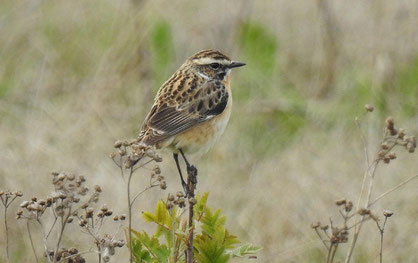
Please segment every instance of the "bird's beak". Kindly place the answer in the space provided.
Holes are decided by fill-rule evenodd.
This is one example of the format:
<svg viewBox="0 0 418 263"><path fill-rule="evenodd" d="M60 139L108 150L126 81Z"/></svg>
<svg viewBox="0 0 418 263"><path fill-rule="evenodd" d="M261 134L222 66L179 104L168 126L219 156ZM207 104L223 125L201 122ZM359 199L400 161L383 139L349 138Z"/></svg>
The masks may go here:
<svg viewBox="0 0 418 263"><path fill-rule="evenodd" d="M229 64L228 68L235 68L245 66L246 64L241 62L237 62L233 61L233 62L230 63L232 64Z"/></svg>

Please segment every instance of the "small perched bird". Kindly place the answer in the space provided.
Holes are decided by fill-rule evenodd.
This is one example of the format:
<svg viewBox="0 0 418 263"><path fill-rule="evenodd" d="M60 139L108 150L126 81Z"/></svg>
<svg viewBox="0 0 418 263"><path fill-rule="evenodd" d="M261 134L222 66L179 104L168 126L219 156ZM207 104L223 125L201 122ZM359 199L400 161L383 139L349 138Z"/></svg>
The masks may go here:
<svg viewBox="0 0 418 263"><path fill-rule="evenodd" d="M166 148L172 151L180 176L183 187L187 195L188 190L187 185L183 178L178 159L178 152L182 155L188 169L194 168L189 163L184 155L198 152L205 153L210 149L223 133L230 117L232 102L232 96L230 86L230 73L233 68L244 66L245 63L232 61L230 58L218 51L212 50L203 50L188 58L185 62L160 88L155 98L153 106L144 121L139 136L139 141L146 145L154 146L158 149Z"/></svg>

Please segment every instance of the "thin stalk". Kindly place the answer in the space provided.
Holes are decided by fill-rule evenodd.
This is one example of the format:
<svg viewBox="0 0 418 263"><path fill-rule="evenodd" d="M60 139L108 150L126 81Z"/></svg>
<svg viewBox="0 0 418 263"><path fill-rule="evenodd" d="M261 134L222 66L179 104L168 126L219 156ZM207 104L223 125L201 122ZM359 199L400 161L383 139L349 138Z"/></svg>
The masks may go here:
<svg viewBox="0 0 418 263"><path fill-rule="evenodd" d="M33 242L33 241L30 229L29 221L28 219L26 223L27 227L27 230L31 246L33 252L35 257L35 259L37 263L39 262L36 252Z"/></svg>
<svg viewBox="0 0 418 263"><path fill-rule="evenodd" d="M54 262L56 262L56 256L58 252L59 248L63 235L65 228L67 224L67 221L68 219L71 214L71 207L68 212L67 216L65 216L65 219L63 215L61 218L61 228L59 234L58 240L56 245L54 257Z"/></svg>
<svg viewBox="0 0 418 263"><path fill-rule="evenodd" d="M6 205L5 204L4 215L4 221L6 237L6 251L7 261L10 262L9 253L9 246L8 229L7 214L7 210L8 206Z"/></svg>
<svg viewBox="0 0 418 263"><path fill-rule="evenodd" d="M132 225L132 206L131 199L130 186L133 173L133 170L131 166L128 179L127 188L128 209L128 231L129 245L130 261L128 262L132 263L133 262L132 243L132 231L131 233Z"/></svg>

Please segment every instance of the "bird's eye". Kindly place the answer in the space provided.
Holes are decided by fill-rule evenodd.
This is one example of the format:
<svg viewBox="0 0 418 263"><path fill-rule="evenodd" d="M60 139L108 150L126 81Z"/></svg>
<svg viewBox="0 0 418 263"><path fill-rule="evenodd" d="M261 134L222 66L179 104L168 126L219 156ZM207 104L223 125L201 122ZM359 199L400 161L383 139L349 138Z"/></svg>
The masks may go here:
<svg viewBox="0 0 418 263"><path fill-rule="evenodd" d="M219 63L211 63L210 66L212 69L219 69L220 65Z"/></svg>

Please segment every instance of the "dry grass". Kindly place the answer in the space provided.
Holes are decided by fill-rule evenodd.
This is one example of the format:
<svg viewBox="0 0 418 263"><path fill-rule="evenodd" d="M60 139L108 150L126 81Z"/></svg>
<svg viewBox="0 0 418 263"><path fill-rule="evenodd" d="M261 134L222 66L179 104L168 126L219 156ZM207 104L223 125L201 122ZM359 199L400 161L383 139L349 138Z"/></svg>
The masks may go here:
<svg viewBox="0 0 418 263"><path fill-rule="evenodd" d="M21 1L0 2L0 189L20 189L27 198L47 192L51 170L57 169L85 175L91 183L101 185L104 191L103 202L115 208L126 203L125 187L120 181L118 171L108 156L116 139L134 137L158 87L189 55L203 48L218 48L232 57L247 62L247 68L233 75L234 106L230 124L217 147L204 158L192 160L199 168L198 192L210 191L213 204L223 210L233 231L243 239L265 247L259 257L259 262L322 262L324 257L321 246L308 225L313 221L327 221L335 199L343 197L354 200L359 194L364 166L363 148L354 120L355 116L367 119L366 135L371 151L377 142L383 116L389 112L413 134L417 134L416 79L402 79L403 73L414 67L418 55L417 1L341 1L330 4L329 9L335 19L337 48L335 62L335 80L326 96L320 92L329 74L326 31L316 2L296 1L221 1L213 2L177 1L169 7L162 1L84 1ZM418 249L417 230L416 180L390 198L384 198L375 207L376 211L391 210L396 213L385 228L384 257L387 262L414 262L418 258L412 253ZM380 172L374 188L379 194L418 172L416 157L399 152L398 160ZM375 226L364 229L354 256L356 263L378 260L380 237ZM30 241L22 237L14 240L9 249L18 262L31 262ZM181 190L174 162L164 161L161 168L166 178L169 193ZM140 200L133 211L139 216L133 227L140 227L139 210L150 210L161 195L157 192L148 192L145 200ZM246 23L262 27L262 43L241 35ZM159 46L158 27L162 23L171 27L168 49ZM363 105L369 102L376 106L376 116L363 116ZM8 235L17 236L25 230L26 225L13 225ZM148 181L145 177L135 182L139 189ZM77 236L63 242L75 243L84 237ZM167 62L158 55L162 50L167 50ZM268 47L260 45L275 38ZM126 249L121 257L129 258ZM23 246L25 253L18 253Z"/></svg>

